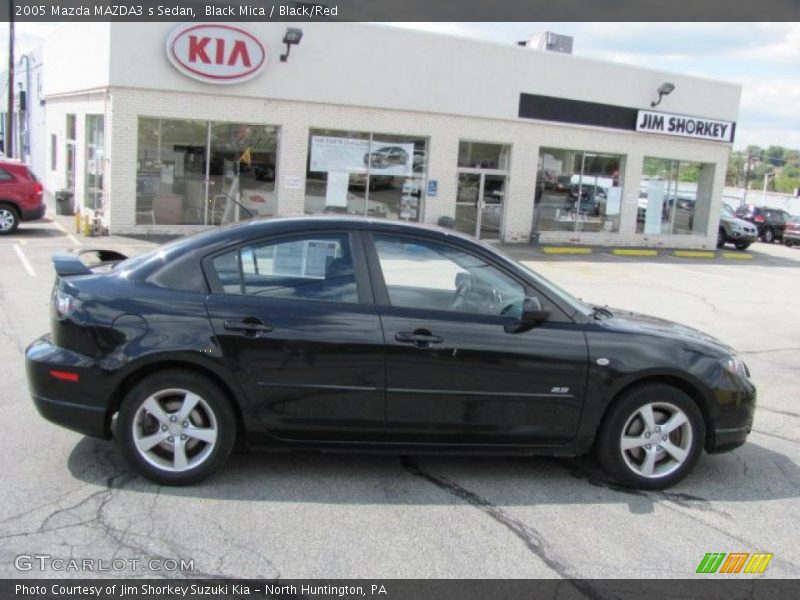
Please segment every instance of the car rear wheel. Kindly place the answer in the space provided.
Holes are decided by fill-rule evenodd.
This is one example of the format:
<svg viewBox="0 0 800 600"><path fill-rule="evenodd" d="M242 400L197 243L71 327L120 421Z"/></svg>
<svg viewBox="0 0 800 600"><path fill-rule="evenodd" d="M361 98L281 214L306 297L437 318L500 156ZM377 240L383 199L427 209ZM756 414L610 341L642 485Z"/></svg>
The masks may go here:
<svg viewBox="0 0 800 600"><path fill-rule="evenodd" d="M735 248L738 250L742 251L747 249L750 245L750 243L745 242L735 243Z"/></svg>
<svg viewBox="0 0 800 600"><path fill-rule="evenodd" d="M142 475L158 483L170 485L185 485L195 483L207 477L226 462L234 445L236 430L236 420L227 396L213 381L193 373L182 371L164 371L146 377L127 394L120 409L116 426L116 433L124 454Z"/></svg>
<svg viewBox="0 0 800 600"><path fill-rule="evenodd" d="M19 216L17 212L13 207L6 205L0 205L0 235L10 234L16 230L19 224Z"/></svg>
<svg viewBox="0 0 800 600"><path fill-rule="evenodd" d="M612 407L604 420L597 442L597 455L600 462L610 475L624 485L642 489L664 489L680 481L692 470L700 455L705 437L705 428L701 412L691 398L676 388L662 384L652 384L636 388L620 398Z"/></svg>
<svg viewBox="0 0 800 600"><path fill-rule="evenodd" d="M775 239L774 231L770 228L766 228L763 234L763 241L766 243L773 243Z"/></svg>

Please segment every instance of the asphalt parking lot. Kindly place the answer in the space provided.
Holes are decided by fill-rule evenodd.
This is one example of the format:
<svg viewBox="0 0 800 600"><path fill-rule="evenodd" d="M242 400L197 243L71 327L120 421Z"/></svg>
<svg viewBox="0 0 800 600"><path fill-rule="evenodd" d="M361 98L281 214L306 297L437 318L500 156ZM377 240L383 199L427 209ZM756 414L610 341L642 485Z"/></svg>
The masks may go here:
<svg viewBox="0 0 800 600"><path fill-rule="evenodd" d="M667 492L633 492L609 485L591 459L554 459L236 454L222 474L192 488L159 487L131 473L113 443L85 438L40 419L28 397L23 362L24 346L49 328L49 296L53 278L50 255L79 245L113 247L130 254L146 250L153 243L129 238L77 239L50 221L27 225L0 241L0 354L5 382L0 390L0 414L5 428L0 463L4 491L0 511L0 577L81 577L92 573L69 571L18 571L14 557L28 555L104 560L192 559L194 569L188 572L125 570L94 575L287 578L494 578L517 577L628 578L691 577L706 552L769 552L775 555L762 577L800 577L800 405L800 249L757 243L751 248L752 260L627 257L603 253L586 256L549 256L513 251L537 271L576 294L592 301L673 319L712 333L742 352L760 392L753 434L746 445L729 454L702 457L693 475Z"/></svg>

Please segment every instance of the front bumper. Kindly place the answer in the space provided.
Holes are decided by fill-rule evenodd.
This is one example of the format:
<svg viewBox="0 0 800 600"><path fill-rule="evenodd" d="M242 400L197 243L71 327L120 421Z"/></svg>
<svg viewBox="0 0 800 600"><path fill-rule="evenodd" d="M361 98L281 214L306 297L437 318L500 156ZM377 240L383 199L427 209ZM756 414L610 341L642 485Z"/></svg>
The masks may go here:
<svg viewBox="0 0 800 600"><path fill-rule="evenodd" d="M716 399L714 413L712 418L713 426L707 438L706 449L709 453L720 453L729 451L744 444L748 435L751 431L757 398L756 389L750 380L733 376L727 375L728 379L721 386L716 388L715 393Z"/></svg>
<svg viewBox="0 0 800 600"><path fill-rule="evenodd" d="M49 335L36 339L26 350L25 358L28 383L33 402L39 413L47 420L85 435L106 438L111 437L109 400L112 396L113 384L109 376L98 365L95 359L54 345ZM52 371L65 372L78 376L78 381L66 380L53 376Z"/></svg>
<svg viewBox="0 0 800 600"><path fill-rule="evenodd" d="M731 242L754 243L758 239L758 235L757 231L750 233L743 231L732 230L726 233L727 240Z"/></svg>

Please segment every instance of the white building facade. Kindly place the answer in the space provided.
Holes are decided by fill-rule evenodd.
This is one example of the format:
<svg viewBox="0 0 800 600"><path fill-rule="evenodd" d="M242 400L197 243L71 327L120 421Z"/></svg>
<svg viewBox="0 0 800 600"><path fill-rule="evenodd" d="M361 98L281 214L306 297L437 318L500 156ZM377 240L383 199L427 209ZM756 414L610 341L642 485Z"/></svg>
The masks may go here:
<svg viewBox="0 0 800 600"><path fill-rule="evenodd" d="M615 64L524 47L501 45L364 24L303 23L303 37L282 62L286 24L73 23L61 27L45 41L43 54L46 109L46 189L72 189L79 207L103 221L112 233L186 233L255 215L348 214L446 224L489 241L526 242L533 236L544 243L713 248L741 90L738 85ZM653 109L659 87L667 81L675 88Z"/></svg>

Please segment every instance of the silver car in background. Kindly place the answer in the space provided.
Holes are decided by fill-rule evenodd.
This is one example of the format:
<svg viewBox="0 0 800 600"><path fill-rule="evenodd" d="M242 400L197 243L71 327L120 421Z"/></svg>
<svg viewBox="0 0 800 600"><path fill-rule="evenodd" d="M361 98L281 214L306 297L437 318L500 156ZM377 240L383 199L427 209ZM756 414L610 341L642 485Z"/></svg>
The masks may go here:
<svg viewBox="0 0 800 600"><path fill-rule="evenodd" d="M758 239L758 232L756 227L751 223L735 216L734 211L728 204L723 203L720 218L717 248L721 248L727 243L731 243L739 250L744 250Z"/></svg>

